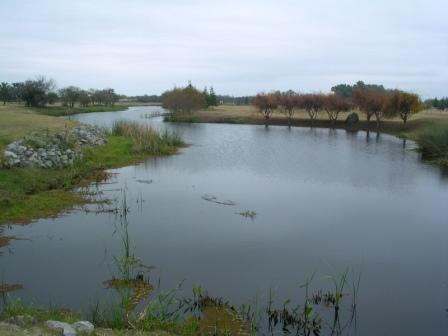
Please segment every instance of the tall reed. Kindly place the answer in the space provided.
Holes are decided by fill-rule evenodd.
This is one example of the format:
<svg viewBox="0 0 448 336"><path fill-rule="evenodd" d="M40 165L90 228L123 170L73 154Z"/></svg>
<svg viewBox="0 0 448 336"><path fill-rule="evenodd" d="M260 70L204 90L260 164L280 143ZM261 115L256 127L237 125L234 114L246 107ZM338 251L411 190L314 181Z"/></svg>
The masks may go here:
<svg viewBox="0 0 448 336"><path fill-rule="evenodd" d="M176 133L165 131L161 132L149 125L127 120L118 120L113 123L112 130L112 135L124 136L131 139L133 146L132 150L137 153L163 155L173 153L177 147L182 146L184 143Z"/></svg>
<svg viewBox="0 0 448 336"><path fill-rule="evenodd" d="M435 159L448 157L448 124L435 124L428 127L418 136L417 141L419 145L420 149L425 157Z"/></svg>

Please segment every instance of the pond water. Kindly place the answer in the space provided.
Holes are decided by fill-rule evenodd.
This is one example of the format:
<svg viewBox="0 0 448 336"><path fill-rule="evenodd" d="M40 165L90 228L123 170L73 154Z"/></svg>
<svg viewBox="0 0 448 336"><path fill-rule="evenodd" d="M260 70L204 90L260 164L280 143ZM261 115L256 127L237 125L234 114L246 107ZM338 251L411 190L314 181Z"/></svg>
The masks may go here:
<svg viewBox="0 0 448 336"><path fill-rule="evenodd" d="M253 301L257 297L265 299L269 287L274 290L279 303L284 299L303 300L303 289L299 286L315 272L315 287L331 286L325 275L336 275L348 268L361 275L356 328L350 333L362 335L442 335L448 332L448 182L437 167L422 163L412 144L391 136L339 130L216 124L164 124L161 117L144 118L163 109L159 107L134 107L122 112L81 114L72 118L84 122L110 127L113 120L125 118L176 131L191 145L173 156L151 159L133 166L113 170L109 182L97 186L103 197L120 199L124 189L130 211L128 218L132 251L145 263L155 267L150 276L153 281L160 279L163 288L171 288L184 279L184 293L189 293L193 284L200 284L213 295L222 296L236 304ZM24 289L17 293L26 301L44 304L50 303L75 308L85 308L95 300L109 295L103 284L113 274L113 256L121 252L120 236L114 235L117 220L112 213L87 213L80 208L53 219L43 219L26 226L11 226L5 233L23 239L11 241L0 257L0 272L3 282L24 284ZM235 205L217 204L212 199L229 200ZM255 218L238 215L246 211L256 212Z"/></svg>

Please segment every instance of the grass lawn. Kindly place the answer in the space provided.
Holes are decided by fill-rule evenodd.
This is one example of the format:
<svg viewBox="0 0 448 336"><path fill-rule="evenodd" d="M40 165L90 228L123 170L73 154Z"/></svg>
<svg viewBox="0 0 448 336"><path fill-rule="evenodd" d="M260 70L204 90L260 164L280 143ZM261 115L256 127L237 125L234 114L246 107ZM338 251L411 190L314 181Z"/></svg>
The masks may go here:
<svg viewBox="0 0 448 336"><path fill-rule="evenodd" d="M125 105L103 106L105 105L92 105L85 107L78 106L72 107L66 107L59 104L53 105L48 105L44 107L35 107L31 108L31 110L40 114L52 116L67 116L80 113L105 112L121 111L125 110L129 107Z"/></svg>
<svg viewBox="0 0 448 336"><path fill-rule="evenodd" d="M54 132L62 130L65 127L69 127L74 125L73 122L66 120L37 114L33 111L20 105L8 104L6 105L0 105L0 150L3 150L5 145L33 131L47 131Z"/></svg>

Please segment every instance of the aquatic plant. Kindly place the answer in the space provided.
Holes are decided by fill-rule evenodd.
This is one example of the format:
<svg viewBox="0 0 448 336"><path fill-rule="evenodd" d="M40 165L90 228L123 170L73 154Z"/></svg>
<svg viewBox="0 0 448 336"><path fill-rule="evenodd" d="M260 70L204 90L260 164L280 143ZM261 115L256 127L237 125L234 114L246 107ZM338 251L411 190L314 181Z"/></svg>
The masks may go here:
<svg viewBox="0 0 448 336"><path fill-rule="evenodd" d="M184 144L180 138L176 133L165 131L161 132L149 125L139 123L134 121L122 120L118 120L113 123L112 130L112 134L127 137L132 140L132 150L137 153L144 153L161 155L174 153L176 147L182 146Z"/></svg>
<svg viewBox="0 0 448 336"><path fill-rule="evenodd" d="M251 211L247 210L248 211L245 211L237 213L238 214L246 218L251 218L249 219L254 220L257 214L255 211Z"/></svg>

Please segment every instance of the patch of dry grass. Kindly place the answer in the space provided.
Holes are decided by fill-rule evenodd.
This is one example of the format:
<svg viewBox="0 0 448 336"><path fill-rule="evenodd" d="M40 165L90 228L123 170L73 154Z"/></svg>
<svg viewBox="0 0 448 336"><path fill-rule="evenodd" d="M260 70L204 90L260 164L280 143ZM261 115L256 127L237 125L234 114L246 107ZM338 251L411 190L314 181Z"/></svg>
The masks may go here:
<svg viewBox="0 0 448 336"><path fill-rule="evenodd" d="M5 105L0 105L0 151L9 143L34 131L43 131L56 132L68 127L73 126L74 122L55 117L42 115L38 114L31 110L20 105L12 104Z"/></svg>
<svg viewBox="0 0 448 336"><path fill-rule="evenodd" d="M263 117L254 106L248 105L221 105L214 108L199 111L193 114L193 117L206 118L214 118L218 117L227 118L246 118L248 117L263 120ZM438 110L430 109L411 116L409 120L430 119L444 119L448 120L448 112ZM353 112L357 112L361 121L366 121L365 115L360 111L355 109L347 112L341 112L339 115L338 120L345 120L348 115ZM294 116L293 120L300 120L304 119L308 121L309 117L305 110L297 110ZM279 111L275 111L272 116L273 119L283 120L287 121L287 116ZM328 114L324 111L320 111L316 120L329 121ZM387 121L392 122L403 123L401 119L399 117L391 119L387 119Z"/></svg>
<svg viewBox="0 0 448 336"><path fill-rule="evenodd" d="M199 111L187 116L178 116L175 121L184 122L215 123L246 124L265 124L265 120L258 110L252 106L248 105L239 106L235 105L223 105L213 108ZM421 132L435 124L444 124L448 123L448 112L436 110L426 110L411 116L405 125L400 118L384 119L381 123L379 131L399 136L415 140ZM311 121L305 110L300 110L295 113L294 117L290 122L285 114L278 111L274 113L268 123L271 125L286 125L304 127L338 128L356 130L369 130L376 131L376 126L375 122L368 123L364 114L357 110L353 111L358 113L360 120L358 124L353 127L347 126L344 122L346 118L352 111L340 113L339 117L335 124L332 124L325 111L321 111L315 121Z"/></svg>

